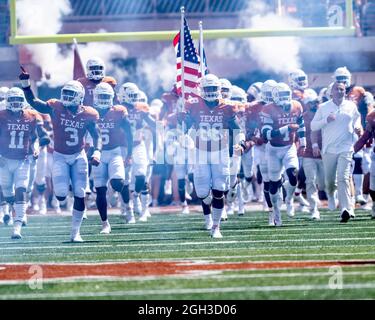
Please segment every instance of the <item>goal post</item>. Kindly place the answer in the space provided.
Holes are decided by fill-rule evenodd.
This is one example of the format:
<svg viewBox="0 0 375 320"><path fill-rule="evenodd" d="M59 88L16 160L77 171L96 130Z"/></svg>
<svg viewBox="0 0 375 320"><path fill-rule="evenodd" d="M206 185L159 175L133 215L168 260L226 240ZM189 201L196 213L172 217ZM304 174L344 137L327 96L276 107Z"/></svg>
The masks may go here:
<svg viewBox="0 0 375 320"><path fill-rule="evenodd" d="M93 33L65 34L37 35L18 35L17 30L16 0L10 0L10 25L11 33L9 39L9 43L13 45L26 44L57 43L73 43L74 37L79 43L96 42L115 42L138 41L171 41L179 30L157 31L121 32ZM355 36L355 28L353 25L353 0L345 0L345 25L341 27L306 27L282 29L271 28L263 29L237 28L239 29L209 29L204 30L204 39L234 38L269 37L330 37L351 36ZM192 38L198 39L199 35L199 30L191 30Z"/></svg>

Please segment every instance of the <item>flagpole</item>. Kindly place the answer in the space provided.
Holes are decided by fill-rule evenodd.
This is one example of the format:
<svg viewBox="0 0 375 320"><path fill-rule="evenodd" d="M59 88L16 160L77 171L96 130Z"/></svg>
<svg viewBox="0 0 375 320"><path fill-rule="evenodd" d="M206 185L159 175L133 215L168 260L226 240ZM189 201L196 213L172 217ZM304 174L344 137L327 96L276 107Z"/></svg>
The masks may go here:
<svg viewBox="0 0 375 320"><path fill-rule="evenodd" d="M184 37L185 35L184 30L185 10L183 5L180 9L181 13L181 17L180 36L180 44L181 64L181 82L182 102L182 109L185 110L185 97L184 78Z"/></svg>
<svg viewBox="0 0 375 320"><path fill-rule="evenodd" d="M199 21L199 47L200 53L199 51L200 59L200 65L201 77L205 76L204 75L204 61L203 50L203 25L202 21Z"/></svg>

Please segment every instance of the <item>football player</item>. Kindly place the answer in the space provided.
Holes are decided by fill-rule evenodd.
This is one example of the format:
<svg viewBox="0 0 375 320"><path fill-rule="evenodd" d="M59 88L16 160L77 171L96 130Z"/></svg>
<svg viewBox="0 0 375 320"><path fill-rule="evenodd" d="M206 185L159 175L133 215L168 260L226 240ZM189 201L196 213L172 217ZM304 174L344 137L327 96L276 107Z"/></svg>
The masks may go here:
<svg viewBox="0 0 375 320"><path fill-rule="evenodd" d="M38 152L35 148L34 143L40 134L37 128L43 120L37 112L26 108L26 101L24 93L20 88L14 87L7 92L6 103L6 110L0 111L0 148L1 184L4 195L8 203L13 204L15 213L13 234L11 239L21 239L21 229L23 220L26 213L27 205L27 191L30 175L30 166L28 156L30 152ZM39 145L43 146L49 143L49 137L43 134L40 137Z"/></svg>
<svg viewBox="0 0 375 320"><path fill-rule="evenodd" d="M261 133L259 139L256 139L256 143L254 147L254 153L255 163L259 165L260 173L262 177L264 198L268 209L269 215L269 225L273 226L275 225L274 220L273 209L269 191L270 189L270 181L268 171L268 159L266 153L266 145L268 142ZM253 132L257 138L258 134L256 128L262 128L263 122L264 121L263 114L263 110L266 105L273 103L272 91L277 84L277 82L271 79L264 81L261 87L261 91L258 103L254 110L257 110L256 112L252 113L253 117L253 120L249 119L246 123L247 127L247 131L249 131L251 138ZM244 184L245 184L243 189L246 190L251 181L247 181L245 178ZM261 109L258 112L257 108ZM259 117L256 115L259 114Z"/></svg>
<svg viewBox="0 0 375 320"><path fill-rule="evenodd" d="M94 90L94 108L98 111L99 115L98 125L101 131L102 141L102 152L100 164L92 169L94 184L96 191L96 203L102 222L102 229L100 233L105 234L109 234L111 230L107 214L107 187L108 179L110 184L115 191L119 192L124 200L128 199L128 191L125 187L125 169L121 151L122 135L119 135L119 131L123 131L127 140L127 162L130 163L133 145L132 142L133 140L129 121L127 119L127 111L125 107L118 105L113 105L114 95L113 88L107 83L103 83L98 84ZM134 215L126 217L130 223L135 223Z"/></svg>
<svg viewBox="0 0 375 320"><path fill-rule="evenodd" d="M268 160L268 170L270 182L270 196L273 207L274 218L276 226L280 226L282 222L279 204L279 190L282 184L281 175L284 168L289 181L287 188L287 196L286 200L288 216L294 216L293 197L297 182L298 159L296 146L294 142L296 133L298 134L300 144L300 148L304 149L306 145L305 128L302 114L303 110L301 104L295 100L292 100L292 92L288 85L284 83L278 83L272 91L272 95L274 103L265 106L262 113L263 119L262 133L263 137L269 141L266 148L266 152Z"/></svg>
<svg viewBox="0 0 375 320"><path fill-rule="evenodd" d="M42 113L50 114L52 120L54 140L54 159L52 177L54 189L57 198L60 202L65 200L68 194L70 182L71 181L74 198L73 212L72 217L71 242L83 242L80 233L80 229L85 209L84 197L88 179L88 160L84 148L85 143L84 138L85 134L89 132L93 140L94 151L90 160L94 166L99 165L101 153L101 142L100 131L97 125L99 115L97 111L91 107L82 105L85 94L84 88L80 82L73 80L66 83L62 88L60 100L52 99L45 102L35 97L30 86L30 76L22 67L22 72L20 75L20 80L28 102L33 108Z"/></svg>
<svg viewBox="0 0 375 320"><path fill-rule="evenodd" d="M147 179L146 179L149 162L145 139L153 139L153 133L156 129L156 122L149 113L149 108L148 104L138 102L140 91L136 84L132 83L128 83L121 86L118 95L119 100L122 105L125 106L128 112L128 119L131 125L133 140L133 146L132 163L128 170L126 170L128 175L126 181L128 186L130 183L130 189L133 195L133 203L134 209L139 215L139 221L144 222L150 217L149 207L149 187ZM125 204L129 210L132 210L128 200ZM139 208L139 201L141 204L141 211ZM151 133L148 128L151 128Z"/></svg>
<svg viewBox="0 0 375 320"><path fill-rule="evenodd" d="M200 88L200 96L195 96L186 103L186 112L181 113L186 124L186 130L194 126L195 132L195 146L194 183L197 195L202 201L206 223L206 227L212 226L211 231L211 237L216 238L223 238L220 229L220 222L222 213L224 206L224 193L228 190L229 184L229 131L234 129L233 135L234 141L239 143L234 145L234 152L240 152L245 149L244 142L244 137L240 133L240 127L236 119L235 105L227 103L221 99L221 84L219 78L212 74L207 74L201 79ZM211 216L211 204L213 213Z"/></svg>
<svg viewBox="0 0 375 320"><path fill-rule="evenodd" d="M0 87L0 110L2 110L6 109L6 95L9 89L8 87Z"/></svg>
<svg viewBox="0 0 375 320"><path fill-rule="evenodd" d="M365 146L367 142L372 141L375 136L375 111L373 110L367 115L366 120L367 125L363 135L359 139L354 146L354 151L355 153L361 150ZM371 198L373 202L372 207L372 214L371 218L375 220L375 153L373 148L371 153L371 157L370 180L370 186L369 191Z"/></svg>

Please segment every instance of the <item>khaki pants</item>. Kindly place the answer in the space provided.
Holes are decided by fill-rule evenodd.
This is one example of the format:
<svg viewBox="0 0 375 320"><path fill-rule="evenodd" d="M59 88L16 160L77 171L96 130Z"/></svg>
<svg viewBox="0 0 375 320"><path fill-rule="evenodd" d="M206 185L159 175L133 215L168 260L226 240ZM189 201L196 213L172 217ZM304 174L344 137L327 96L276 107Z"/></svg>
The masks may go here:
<svg viewBox="0 0 375 320"><path fill-rule="evenodd" d="M337 187L338 195L339 205L341 213L345 209L352 211L353 210L351 198L350 185L350 180L352 157L353 152L341 152L343 153L336 154L326 153L322 155L323 164L324 168L325 176L326 189L329 196L333 196L334 192Z"/></svg>

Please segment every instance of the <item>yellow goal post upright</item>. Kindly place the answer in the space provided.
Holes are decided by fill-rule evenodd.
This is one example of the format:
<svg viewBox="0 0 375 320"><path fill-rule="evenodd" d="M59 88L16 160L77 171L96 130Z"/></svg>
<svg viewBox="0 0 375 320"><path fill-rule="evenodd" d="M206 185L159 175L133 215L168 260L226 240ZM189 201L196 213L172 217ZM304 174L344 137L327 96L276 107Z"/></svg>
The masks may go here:
<svg viewBox="0 0 375 320"><path fill-rule="evenodd" d="M29 44L54 43L73 43L74 37L79 43L96 42L114 42L137 41L171 41L177 32L177 30L159 31L121 32L93 33L65 34L37 35L18 35L17 32L16 4L17 0L10 0L10 26L11 31L9 41L10 45ZM355 36L355 28L353 24L353 0L345 0L345 25L341 27L306 27L283 29L270 28L266 29L253 29L249 28L227 29L214 29L204 30L204 35L205 39L233 38L266 37L282 37L286 36L305 37L328 37L351 36ZM199 35L199 30L191 30L193 38L198 39Z"/></svg>

